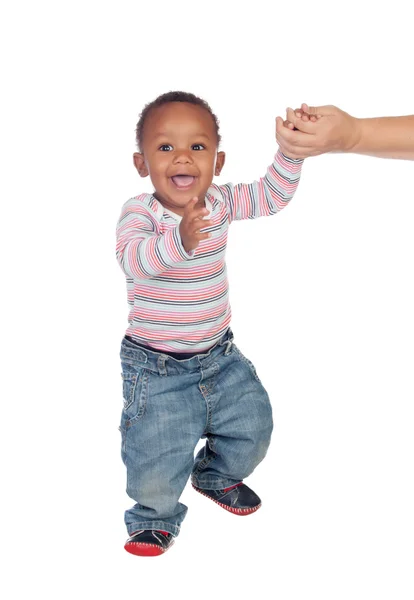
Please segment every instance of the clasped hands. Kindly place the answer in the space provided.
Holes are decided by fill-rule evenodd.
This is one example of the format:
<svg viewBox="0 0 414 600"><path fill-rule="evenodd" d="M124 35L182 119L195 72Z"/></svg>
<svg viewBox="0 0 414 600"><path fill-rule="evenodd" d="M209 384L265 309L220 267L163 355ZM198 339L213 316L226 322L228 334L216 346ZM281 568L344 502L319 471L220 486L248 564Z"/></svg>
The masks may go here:
<svg viewBox="0 0 414 600"><path fill-rule="evenodd" d="M287 108L286 117L284 121L281 116L276 118L276 139L282 152L292 158L306 158L328 152L349 152L355 147L359 140L358 120L335 106L330 105L318 107L311 107L303 103L299 109Z"/></svg>

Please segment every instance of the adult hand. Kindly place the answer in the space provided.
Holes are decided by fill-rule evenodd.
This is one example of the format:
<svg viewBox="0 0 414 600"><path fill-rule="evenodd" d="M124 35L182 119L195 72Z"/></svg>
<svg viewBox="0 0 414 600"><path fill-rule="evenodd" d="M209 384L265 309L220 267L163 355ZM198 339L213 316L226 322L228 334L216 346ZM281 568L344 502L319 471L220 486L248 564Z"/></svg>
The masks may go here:
<svg viewBox="0 0 414 600"><path fill-rule="evenodd" d="M192 198L184 208L184 214L179 226L179 230L182 242L185 250L188 253L198 247L200 241L211 237L211 233L201 233L200 229L210 227L214 224L212 220L205 220L203 217L208 214L208 210L204 207L197 207L198 197Z"/></svg>
<svg viewBox="0 0 414 600"><path fill-rule="evenodd" d="M347 113L332 105L317 107L310 107L303 103L301 108L294 111L290 108L287 109L285 124L281 117L277 117L276 130L276 138L282 152L294 158L305 158L328 152L350 152L358 142L359 138L358 120ZM293 126L297 131L293 131Z"/></svg>

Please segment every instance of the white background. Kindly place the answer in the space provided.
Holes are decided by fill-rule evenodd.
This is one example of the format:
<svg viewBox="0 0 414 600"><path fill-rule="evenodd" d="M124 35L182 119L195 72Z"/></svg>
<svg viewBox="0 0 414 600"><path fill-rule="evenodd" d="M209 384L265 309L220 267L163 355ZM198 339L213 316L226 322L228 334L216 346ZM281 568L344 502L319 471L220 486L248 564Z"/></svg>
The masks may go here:
<svg viewBox="0 0 414 600"><path fill-rule="evenodd" d="M227 164L218 183L250 181L263 175L275 152L274 119L289 106L332 103L358 117L413 114L412 25L407 2L378 3L366 2L187 2L44 2L11 2L0 17L3 72L1 143L2 376L0 436L2 465L1 541L9 559L2 561L2 586L9 588L4 598L219 598L302 600L414 599L414 485L413 280L414 162L335 154L306 160L298 193L289 207L277 217L233 224L229 237L228 261L235 342L254 363L274 403L275 429L271 451L248 482L264 500L261 511L244 520L229 514L187 487L182 500L191 507L175 546L165 556L147 560L125 553L123 511L133 503L126 495L118 427L122 402L118 348L128 320L124 277L115 260L115 228L122 204L131 196L151 189L149 180L140 180L132 165L135 125L143 105L167 90L184 89L206 98L220 119Z"/></svg>

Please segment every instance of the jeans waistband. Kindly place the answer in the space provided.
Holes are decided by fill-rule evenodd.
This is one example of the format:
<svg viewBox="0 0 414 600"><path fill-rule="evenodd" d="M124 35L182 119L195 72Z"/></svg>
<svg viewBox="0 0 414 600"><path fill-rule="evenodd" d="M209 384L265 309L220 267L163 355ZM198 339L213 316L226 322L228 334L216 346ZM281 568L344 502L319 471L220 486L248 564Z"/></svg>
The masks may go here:
<svg viewBox="0 0 414 600"><path fill-rule="evenodd" d="M167 375L169 370L173 373L198 370L201 366L208 366L218 355L222 354L229 355L232 351L233 340L234 336L230 328L228 329L214 346L204 353L202 352L190 358L178 360L161 351L151 350L127 339L126 337L122 340L120 356L122 362L135 366L139 366L162 375Z"/></svg>
<svg viewBox="0 0 414 600"><path fill-rule="evenodd" d="M126 335L125 338L128 341L132 342L133 344L138 346L145 351L146 350L152 351L160 353L166 354L170 357L174 358L178 360L183 360L191 358L201 353L199 352L188 353L180 352L182 353L167 351L169 352L164 352L160 350L135 341L134 339ZM212 348L212 346L204 352L206 352Z"/></svg>

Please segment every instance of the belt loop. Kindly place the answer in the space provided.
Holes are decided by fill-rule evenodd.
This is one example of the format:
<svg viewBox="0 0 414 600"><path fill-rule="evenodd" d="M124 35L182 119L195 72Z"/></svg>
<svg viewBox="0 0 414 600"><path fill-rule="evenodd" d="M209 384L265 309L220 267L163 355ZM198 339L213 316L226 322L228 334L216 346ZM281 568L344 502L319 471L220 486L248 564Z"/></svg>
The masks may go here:
<svg viewBox="0 0 414 600"><path fill-rule="evenodd" d="M165 365L165 363L168 357L165 355L161 354L158 358L157 364L160 376L161 375L167 375L167 371Z"/></svg>
<svg viewBox="0 0 414 600"><path fill-rule="evenodd" d="M226 348L224 354L226 356L230 354L231 353L232 343L232 339L228 339L227 342Z"/></svg>

